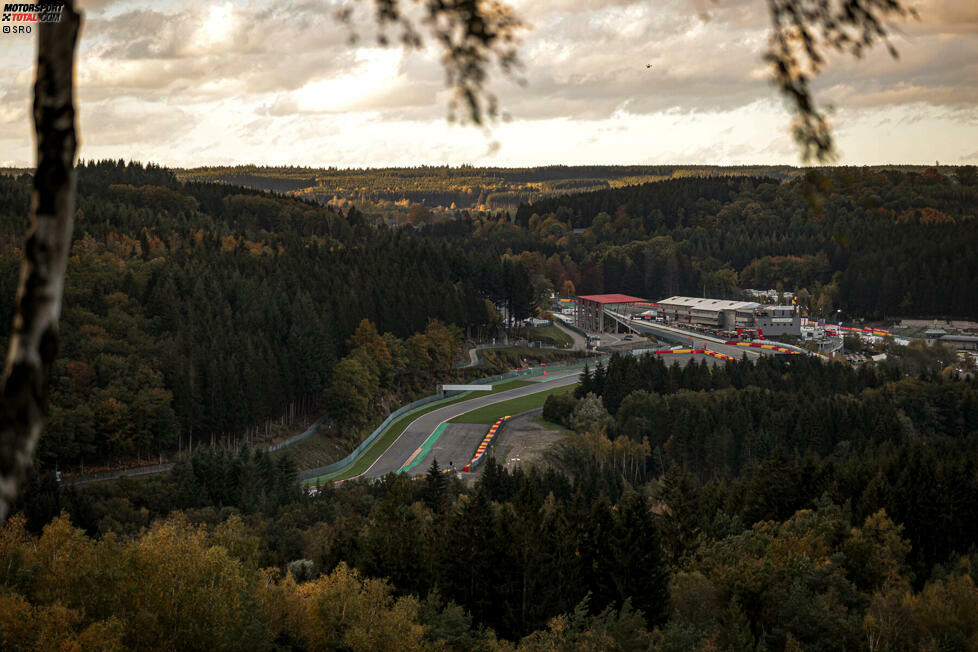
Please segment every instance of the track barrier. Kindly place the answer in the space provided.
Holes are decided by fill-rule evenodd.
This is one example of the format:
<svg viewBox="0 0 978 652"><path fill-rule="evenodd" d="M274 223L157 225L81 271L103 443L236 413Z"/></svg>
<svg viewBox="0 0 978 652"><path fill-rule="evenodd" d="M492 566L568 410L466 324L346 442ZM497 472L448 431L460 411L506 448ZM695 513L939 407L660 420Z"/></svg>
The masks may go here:
<svg viewBox="0 0 978 652"><path fill-rule="evenodd" d="M298 474L301 482L339 471L351 464L376 441L389 426L400 417L411 411L438 401L445 401L454 400L458 396L447 398L440 394L434 394L404 406L394 411L359 445L352 452L342 459L329 465L303 471ZM477 380L470 384L492 384L511 379L533 378L543 375L542 368L520 369ZM552 366L549 370L569 370L588 365L594 365L598 363L607 363L609 356L594 356L561 362L556 369Z"/></svg>
<svg viewBox="0 0 978 652"><path fill-rule="evenodd" d="M736 360L734 357L704 348L702 349L669 349L652 351L652 353L659 355L668 354L700 354L710 356L724 361L731 362Z"/></svg>
<svg viewBox="0 0 978 652"><path fill-rule="evenodd" d="M796 355L800 354L799 351L774 344L766 344L758 342L743 342L735 340L725 342L726 345L765 349L766 350L772 350L781 353Z"/></svg>
<svg viewBox="0 0 978 652"><path fill-rule="evenodd" d="M484 458L489 446L492 442L504 422L511 418L510 416L504 416L495 422L490 428L487 434L478 447L473 457L468 464L463 467L463 471L467 472L479 464Z"/></svg>

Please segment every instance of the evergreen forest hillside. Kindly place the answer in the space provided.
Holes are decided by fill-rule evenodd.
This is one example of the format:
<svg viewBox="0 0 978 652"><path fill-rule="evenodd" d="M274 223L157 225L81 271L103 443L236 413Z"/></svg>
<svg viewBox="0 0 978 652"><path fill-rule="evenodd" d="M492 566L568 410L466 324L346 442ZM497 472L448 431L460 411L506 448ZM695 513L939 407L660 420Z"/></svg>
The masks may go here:
<svg viewBox="0 0 978 652"><path fill-rule="evenodd" d="M164 476L77 489L60 487L50 478L30 485L21 512L0 533L0 626L7 642L28 646L42 631L48 640L81 645L93 639L125 647L249 649L616 650L972 650L978 642L978 456L978 388L974 380L928 373L908 375L896 363L876 368L793 358L671 368L656 358L613 357L607 366L590 369L577 394L549 398L544 416L571 429L558 453L564 470L506 469L493 459L470 487L433 467L422 479L399 475L301 493L289 460L243 449L237 454L202 449Z"/></svg>
<svg viewBox="0 0 978 652"><path fill-rule="evenodd" d="M501 449L469 483L432 465L421 479L402 475L303 489L292 457L248 445L264 424L292 411L330 412L341 430L355 432L391 408L398 393L428 387L453 364L463 340L501 334L500 310L519 320L543 307L549 293L620 291L657 298L678 292L740 296L744 288L773 285L796 291L813 315L844 308L866 318L900 313L975 316L976 182L974 171L836 170L781 181L765 176L683 178L545 199L511 212L466 212L412 229L376 223L354 207L341 210L277 192L186 179L158 166L106 161L80 167L76 233L69 264L51 417L38 452L38 467L0 533L0 646L5 649L694 650L972 650L978 647L978 382L946 365L951 352L939 345L889 346L887 360L858 366L799 356L670 367L659 357L618 356L586 370L575 393L548 396L541 420L559 439L548 468L514 465ZM59 483L51 469L94 459L151 456L196 444L165 474L86 485ZM23 242L30 178L0 175L0 286L12 297Z"/></svg>
<svg viewBox="0 0 978 652"><path fill-rule="evenodd" d="M795 292L811 316L830 316L840 309L846 319L903 315L978 318L978 257L969 254L978 250L978 191L973 168L958 168L955 176L894 170L844 169L778 182L767 177L689 177L541 200L510 213L467 213L417 230L373 224L353 206L343 211L293 197L221 183L180 181L174 172L154 165L101 161L80 168L78 216L66 290L62 350L55 372L52 421L39 449L41 466L105 465L122 458L150 458L201 443L250 441L283 414L321 413L334 366L356 348L348 340L365 318L379 334L407 341L435 320L468 334L489 333L499 324L494 305L527 317L548 293L623 292L656 300L673 294L739 297L744 288L779 288ZM0 175L0 288L13 297L29 198L27 175ZM427 354L397 363L397 379L388 372L380 385L389 390L407 382L404 373L430 377L454 355ZM381 406L372 390L354 419L332 415L344 425L365 426ZM560 177L576 167L526 171ZM0 324L10 324L12 302L0 306ZM339 369L351 378L359 368L350 361Z"/></svg>
<svg viewBox="0 0 978 652"><path fill-rule="evenodd" d="M517 264L474 251L465 252L406 232L368 226L355 209L344 214L300 200L224 184L179 182L171 171L151 165L102 161L79 168L77 219L66 284L59 357L54 371L51 418L38 452L41 466L109 465L117 458L149 458L195 444L238 441L286 413L316 411L334 365L348 352L346 342L364 318L391 336L406 338L427 329L432 319L464 332L491 321L487 298L525 313L529 288L528 276ZM29 206L30 178L0 175L0 287L8 300L0 303L0 333L8 334ZM426 353L412 371L434 371Z"/></svg>
<svg viewBox="0 0 978 652"><path fill-rule="evenodd" d="M763 176L686 178L551 198L520 206L511 221L478 214L425 227L425 232L477 251L489 247L518 254L539 288L581 294L622 292L654 301L674 295L741 298L745 288L793 291L811 317L834 317L839 309L844 319L881 319L908 316L978 319L978 255L978 185L974 167L962 167L949 177L932 168L921 173L867 168L834 168L781 182Z"/></svg>

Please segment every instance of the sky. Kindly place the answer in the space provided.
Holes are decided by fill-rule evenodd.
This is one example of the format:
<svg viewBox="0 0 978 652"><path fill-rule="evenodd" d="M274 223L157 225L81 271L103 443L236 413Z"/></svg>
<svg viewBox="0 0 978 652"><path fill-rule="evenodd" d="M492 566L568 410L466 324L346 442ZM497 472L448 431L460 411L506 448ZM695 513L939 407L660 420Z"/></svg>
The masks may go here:
<svg viewBox="0 0 978 652"><path fill-rule="evenodd" d="M772 85L762 57L769 25L766 0L507 0L527 26L520 43L524 85L495 72L489 85L509 117L486 130L447 121L450 94L436 47L412 52L377 46L368 0L352 3L359 42L350 44L350 29L334 19L335 10L352 0L310 0L185 2L180 0L78 0L86 13L77 66L81 159L123 158L180 167L239 164L363 167L453 164L524 166L554 164L800 164L799 150L790 137L791 114ZM840 164L978 164L978 3L974 0L917 0L920 19L892 25L898 61L879 48L860 60L834 56L815 85L817 100L831 107ZM33 165L32 127L29 118L35 37L0 33L0 167Z"/></svg>

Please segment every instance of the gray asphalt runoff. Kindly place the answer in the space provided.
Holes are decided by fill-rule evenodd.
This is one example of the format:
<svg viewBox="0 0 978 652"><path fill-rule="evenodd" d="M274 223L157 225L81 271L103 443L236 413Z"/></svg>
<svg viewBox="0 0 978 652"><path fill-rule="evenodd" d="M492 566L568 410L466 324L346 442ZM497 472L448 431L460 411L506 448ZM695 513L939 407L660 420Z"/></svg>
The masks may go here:
<svg viewBox="0 0 978 652"><path fill-rule="evenodd" d="M493 394L472 397L472 399L438 409L423 415L411 422L402 434L374 463L365 473L364 477L373 478L380 477L399 470L435 429L442 422L478 408L558 387L574 384L578 382L579 372L572 375L550 381L546 381ZM465 465L469 459L465 459L461 465L455 460L457 467ZM446 464L449 460L439 460L439 465ZM422 464L423 468L427 471L427 465Z"/></svg>
<svg viewBox="0 0 978 652"><path fill-rule="evenodd" d="M410 476L414 476L426 474L436 459L441 469L448 469L451 463L459 473L471 459L475 451L488 432L490 425L484 424L466 424L458 423L448 425L428 454L422 461L407 472Z"/></svg>

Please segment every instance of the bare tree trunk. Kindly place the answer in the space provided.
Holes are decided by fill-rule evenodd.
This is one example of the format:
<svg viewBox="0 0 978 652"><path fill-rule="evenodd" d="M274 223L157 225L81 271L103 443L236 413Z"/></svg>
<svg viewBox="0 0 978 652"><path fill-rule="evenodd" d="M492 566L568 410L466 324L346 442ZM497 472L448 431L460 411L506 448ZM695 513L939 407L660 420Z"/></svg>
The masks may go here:
<svg viewBox="0 0 978 652"><path fill-rule="evenodd" d="M57 334L65 272L73 227L75 188L74 166L77 144L73 95L74 53L81 22L72 2L67 0L59 22L38 24L39 34L33 110L36 140L37 167L33 183L31 224L27 235L9 347L2 383L3 395L0 401L0 522L5 521L21 480L30 466L46 413L51 369L57 353Z"/></svg>

